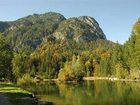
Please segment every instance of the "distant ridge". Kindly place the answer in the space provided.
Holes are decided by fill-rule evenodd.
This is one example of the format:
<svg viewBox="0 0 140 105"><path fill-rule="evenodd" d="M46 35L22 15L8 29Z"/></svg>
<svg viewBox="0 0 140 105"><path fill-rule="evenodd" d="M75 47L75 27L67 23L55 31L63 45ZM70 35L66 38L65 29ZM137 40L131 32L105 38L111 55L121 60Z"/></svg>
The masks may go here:
<svg viewBox="0 0 140 105"><path fill-rule="evenodd" d="M39 45L41 44L43 39L47 36L55 37L52 39L67 40L72 40L77 42L82 41L93 41L98 39L102 39L106 40L106 37L99 25L95 19L89 16L84 16L66 19L64 16L59 13L51 12L47 12L49 13L41 14L35 14L24 17L19 19L15 21L9 22L0 22L0 32L4 33L4 34L11 43L12 47L15 49L30 48L34 49Z"/></svg>

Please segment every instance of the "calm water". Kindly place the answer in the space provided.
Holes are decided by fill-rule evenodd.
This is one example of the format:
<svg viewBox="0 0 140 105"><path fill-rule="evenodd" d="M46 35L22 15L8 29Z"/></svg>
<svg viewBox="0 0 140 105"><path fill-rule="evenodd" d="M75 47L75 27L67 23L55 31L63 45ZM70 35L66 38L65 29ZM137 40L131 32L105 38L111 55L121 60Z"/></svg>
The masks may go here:
<svg viewBox="0 0 140 105"><path fill-rule="evenodd" d="M105 81L101 80L99 81L88 81L77 84L63 84L47 83L35 86L34 86L29 90L32 90L39 99L41 101L47 102L51 102L55 105L140 105L140 83L128 82L117 82Z"/></svg>

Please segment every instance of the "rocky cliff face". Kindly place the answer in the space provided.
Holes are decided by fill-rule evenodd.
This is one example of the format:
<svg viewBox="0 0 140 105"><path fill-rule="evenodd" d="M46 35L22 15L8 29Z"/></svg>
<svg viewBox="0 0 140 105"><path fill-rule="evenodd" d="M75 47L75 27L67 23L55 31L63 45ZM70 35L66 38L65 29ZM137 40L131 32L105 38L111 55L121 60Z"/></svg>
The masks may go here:
<svg viewBox="0 0 140 105"><path fill-rule="evenodd" d="M106 39L106 37L99 25L97 21L93 18L88 16L82 16L77 18L80 20L82 20L80 21L87 23L90 27L91 25L91 29L92 31L91 32L96 34L99 39L101 38L102 39Z"/></svg>
<svg viewBox="0 0 140 105"><path fill-rule="evenodd" d="M57 38L55 39L70 39L74 40L78 42L79 41L92 41L98 39L106 39L106 37L103 32L99 25L96 21L96 20L91 17L86 16L82 16L82 17L75 18L71 18L64 21L60 23L60 24L58 28L53 35L55 35L53 36Z"/></svg>

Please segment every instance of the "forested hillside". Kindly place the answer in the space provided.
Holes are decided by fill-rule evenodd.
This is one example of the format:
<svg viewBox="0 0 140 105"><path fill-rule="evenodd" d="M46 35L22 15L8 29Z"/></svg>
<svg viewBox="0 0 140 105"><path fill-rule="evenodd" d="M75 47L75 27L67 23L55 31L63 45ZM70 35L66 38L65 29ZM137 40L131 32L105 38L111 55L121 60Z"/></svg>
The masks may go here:
<svg viewBox="0 0 140 105"><path fill-rule="evenodd" d="M33 82L35 78L44 79L48 79L57 78L62 81L71 81L75 80L78 81L87 76L104 77L111 77L124 78L139 79L140 77L140 18L133 27L131 35L128 41L123 45L109 41L107 40L105 35L96 20L90 17L86 16L78 17L67 19L62 15L57 13L49 12L51 13L42 14L40 15L36 14L25 17L12 22L0 22L0 30L2 34L0 36L0 79L3 80L15 81L20 84L23 84L27 82Z"/></svg>
<svg viewBox="0 0 140 105"><path fill-rule="evenodd" d="M40 15L38 14L30 15L26 17L19 19L15 21L9 22L5 22L2 24L1 22L0 28L1 32L5 33L4 34L10 42L14 50L27 50L32 49L34 50L42 41L44 37L49 35L53 33L56 29L61 21L65 20L65 17L62 15L58 13L48 12L50 13L40 14Z"/></svg>

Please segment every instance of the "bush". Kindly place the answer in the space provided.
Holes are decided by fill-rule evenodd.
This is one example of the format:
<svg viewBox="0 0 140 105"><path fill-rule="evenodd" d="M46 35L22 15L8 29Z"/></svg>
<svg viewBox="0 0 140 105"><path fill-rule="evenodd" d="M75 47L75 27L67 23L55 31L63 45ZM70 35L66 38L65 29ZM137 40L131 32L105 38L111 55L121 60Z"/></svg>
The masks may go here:
<svg viewBox="0 0 140 105"><path fill-rule="evenodd" d="M78 81L82 80L82 78L85 74L85 69L83 63L82 65L82 61L81 63L79 59L76 60L74 57L72 60L72 61L69 62L67 61L64 66L60 71L58 75L58 79L61 81Z"/></svg>
<svg viewBox="0 0 140 105"><path fill-rule="evenodd" d="M17 81L17 84L21 86L26 86L24 87L29 86L34 83L34 78L32 77L28 74L24 74L21 79L20 77Z"/></svg>

